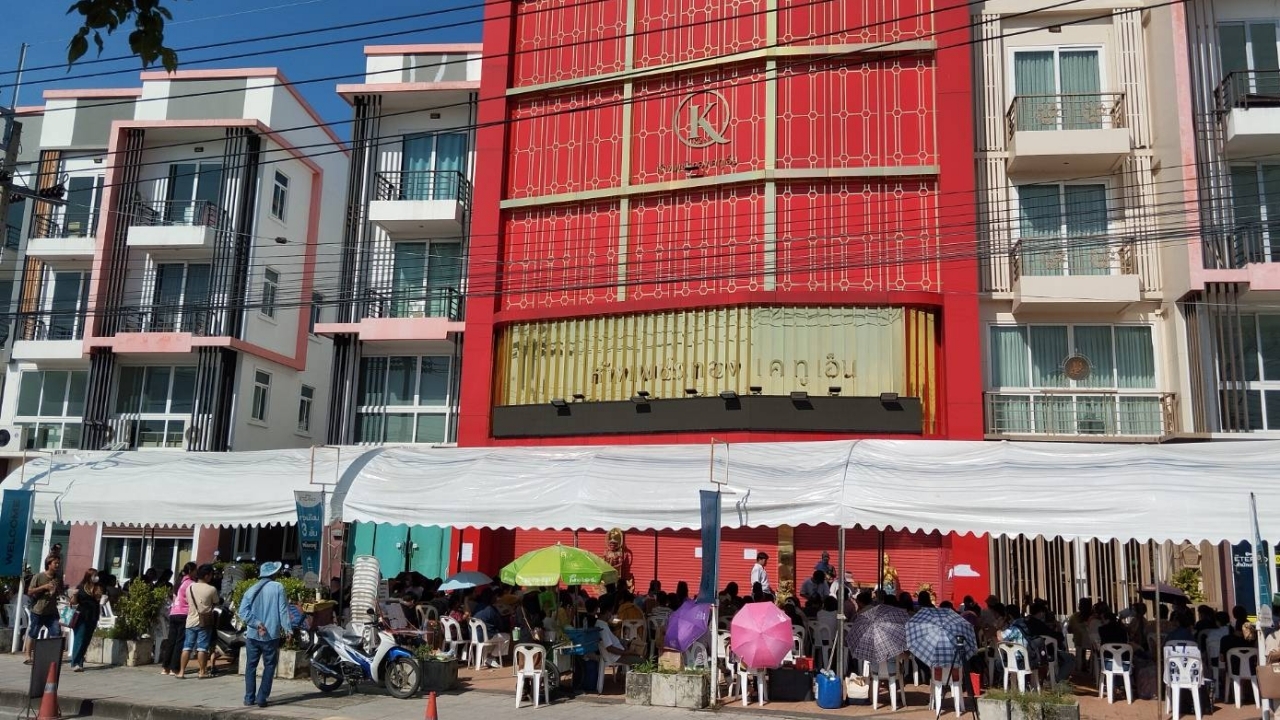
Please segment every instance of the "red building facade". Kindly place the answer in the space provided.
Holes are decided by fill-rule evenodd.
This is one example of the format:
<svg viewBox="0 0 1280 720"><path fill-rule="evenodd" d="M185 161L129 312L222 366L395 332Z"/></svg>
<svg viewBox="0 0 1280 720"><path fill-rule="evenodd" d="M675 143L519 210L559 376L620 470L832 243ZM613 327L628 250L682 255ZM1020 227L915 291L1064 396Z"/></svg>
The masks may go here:
<svg viewBox="0 0 1280 720"><path fill-rule="evenodd" d="M628 0L620 1L518 0L487 4L462 380L459 443L467 446L805 440L857 437L982 438L981 354L978 314L968 5L928 0ZM981 538L891 538L904 589L939 583L958 562L985 574L986 544ZM803 576L820 547L835 550L834 531L726 531L726 542L793 557ZM679 537L629 539L639 568L677 572L694 567L689 549L661 550ZM494 563L541 536L521 532L482 539L474 563ZM794 392L805 393L806 415L789 416ZM579 533L580 544L603 547L603 533ZM723 579L745 581L745 571L727 566Z"/></svg>

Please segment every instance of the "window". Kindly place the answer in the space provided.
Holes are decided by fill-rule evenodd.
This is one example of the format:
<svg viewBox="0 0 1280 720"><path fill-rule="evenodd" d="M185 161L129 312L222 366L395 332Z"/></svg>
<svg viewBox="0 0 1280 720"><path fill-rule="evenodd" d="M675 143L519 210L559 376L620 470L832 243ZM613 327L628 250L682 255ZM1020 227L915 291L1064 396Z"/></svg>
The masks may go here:
<svg viewBox="0 0 1280 720"><path fill-rule="evenodd" d="M1108 234L1107 186L1103 184L1033 184L1016 186L1018 201L1021 274L1031 276L1060 275L1107 275L1113 272L1112 254Z"/></svg>
<svg viewBox="0 0 1280 720"><path fill-rule="evenodd" d="M289 178L277 170L274 174L274 179L271 204L271 216L282 222L286 222L286 215L288 200Z"/></svg>
<svg viewBox="0 0 1280 720"><path fill-rule="evenodd" d="M1041 50L1020 50L1014 52L1012 60L1014 82L1016 129L1021 130L1097 129L1110 126L1109 106L1101 92L1100 50L1093 48L1053 48Z"/></svg>
<svg viewBox="0 0 1280 720"><path fill-rule="evenodd" d="M1023 433L1125 435L1162 435L1163 411L1161 396L1156 391L1154 347L1151 327L1132 325L1030 325L1026 326L993 326L990 330L990 385L994 391L988 399L988 422L994 432Z"/></svg>
<svg viewBox="0 0 1280 720"><path fill-rule="evenodd" d="M274 318L275 316L279 276L278 271L267 267L264 272L262 292L262 303L260 311L262 315L268 318Z"/></svg>
<svg viewBox="0 0 1280 720"><path fill-rule="evenodd" d="M63 216L62 235L71 238L94 237L99 217L105 179L103 175L73 176L66 181L66 192Z"/></svg>
<svg viewBox="0 0 1280 720"><path fill-rule="evenodd" d="M235 529L233 544L234 560L248 560L252 558L256 555L256 548L258 536L258 527L251 528L239 527Z"/></svg>
<svg viewBox="0 0 1280 720"><path fill-rule="evenodd" d="M269 373L258 370L255 374L254 385L252 397L251 418L256 421L266 422L268 414L271 378Z"/></svg>
<svg viewBox="0 0 1280 720"><path fill-rule="evenodd" d="M166 203L163 209L164 225L210 225L219 216L217 211L221 189L223 168L219 162L202 162L170 165Z"/></svg>
<svg viewBox="0 0 1280 720"><path fill-rule="evenodd" d="M367 357L362 359L358 392L357 443L443 443L451 440L453 414L455 410L452 388L451 359L446 356L395 356L391 357Z"/></svg>
<svg viewBox="0 0 1280 720"><path fill-rule="evenodd" d="M407 136L403 140L401 200L457 200L465 180L464 175L467 165L468 139L465 133L427 133Z"/></svg>
<svg viewBox="0 0 1280 720"><path fill-rule="evenodd" d="M314 388L303 385L301 388L298 413L298 431L304 433L309 433L311 424L311 414L314 396Z"/></svg>
<svg viewBox="0 0 1280 720"><path fill-rule="evenodd" d="M398 242L394 244L391 317L446 317L457 319L461 317L460 293L462 276L461 242L456 241L436 241L430 242Z"/></svg>
<svg viewBox="0 0 1280 720"><path fill-rule="evenodd" d="M122 422L118 426L116 440L129 443L131 448L182 448L190 414L194 408L194 396L196 371L194 367L151 366L147 367L122 367L118 378L115 408L116 418Z"/></svg>
<svg viewBox="0 0 1280 720"><path fill-rule="evenodd" d="M147 329L153 332L187 332L197 334L206 334L210 328L211 264L161 263L156 265L152 312Z"/></svg>
<svg viewBox="0 0 1280 720"><path fill-rule="evenodd" d="M1236 261L1238 265L1261 262L1280 262L1280 164L1249 163L1231 165L1232 206L1236 239Z"/></svg>
<svg viewBox="0 0 1280 720"><path fill-rule="evenodd" d="M44 275L46 286L52 288L42 299L42 309L45 315L37 321L35 329L35 339L59 340L75 340L83 338L90 278L88 272L74 271L56 271L46 266Z"/></svg>
<svg viewBox="0 0 1280 720"><path fill-rule="evenodd" d="M324 299L323 295L313 291L311 301L309 323L309 333L314 334L317 325L322 322L322 314Z"/></svg>
<svg viewBox="0 0 1280 720"><path fill-rule="evenodd" d="M1242 346L1242 383L1222 382L1223 403L1240 402L1242 389L1248 430L1280 430L1280 315L1247 315L1240 318L1240 334ZM1232 377L1220 368L1220 377Z"/></svg>
<svg viewBox="0 0 1280 720"><path fill-rule="evenodd" d="M26 446L30 449L73 449L79 447L88 373L83 371L25 371L20 373L18 406L15 418L18 424L27 429Z"/></svg>

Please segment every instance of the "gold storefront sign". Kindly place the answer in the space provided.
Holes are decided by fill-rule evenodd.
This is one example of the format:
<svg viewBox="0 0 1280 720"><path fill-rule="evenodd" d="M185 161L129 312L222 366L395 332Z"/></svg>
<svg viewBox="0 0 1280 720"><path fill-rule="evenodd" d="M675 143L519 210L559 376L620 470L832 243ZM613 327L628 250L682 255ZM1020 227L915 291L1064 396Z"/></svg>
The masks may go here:
<svg viewBox="0 0 1280 720"><path fill-rule="evenodd" d="M730 389L744 395L755 385L766 395L783 395L800 390L820 395L837 386L842 396L876 396L886 391L923 399L926 432L932 431L935 323L930 311L889 307L729 307L597 317L514 324L503 329L499 338L496 404L503 405L539 404L581 393L589 401L621 401L644 389L654 398L682 398L691 389L708 396Z"/></svg>

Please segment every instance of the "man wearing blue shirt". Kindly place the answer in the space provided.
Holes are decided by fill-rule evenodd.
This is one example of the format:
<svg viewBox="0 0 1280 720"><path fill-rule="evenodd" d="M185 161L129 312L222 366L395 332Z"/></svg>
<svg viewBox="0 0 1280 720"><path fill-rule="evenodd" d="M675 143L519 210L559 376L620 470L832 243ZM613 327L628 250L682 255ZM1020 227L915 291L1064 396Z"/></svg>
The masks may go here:
<svg viewBox="0 0 1280 720"><path fill-rule="evenodd" d="M280 562L267 562L260 567L260 581L246 591L240 602L238 611L245 628L245 650L246 658L244 706L266 707L271 692L281 640L293 629L285 591L282 585L274 580L283 567ZM261 683L257 684L257 668L260 657L263 665L263 677Z"/></svg>

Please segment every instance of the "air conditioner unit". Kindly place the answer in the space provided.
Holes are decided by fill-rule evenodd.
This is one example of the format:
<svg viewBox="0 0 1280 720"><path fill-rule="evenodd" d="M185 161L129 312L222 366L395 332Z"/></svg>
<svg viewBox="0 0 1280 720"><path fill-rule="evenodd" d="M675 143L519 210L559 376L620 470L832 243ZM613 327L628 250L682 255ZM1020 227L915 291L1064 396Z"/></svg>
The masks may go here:
<svg viewBox="0 0 1280 720"><path fill-rule="evenodd" d="M0 453L21 453L25 445L25 433L27 428L14 425L9 425L5 426L0 426Z"/></svg>

